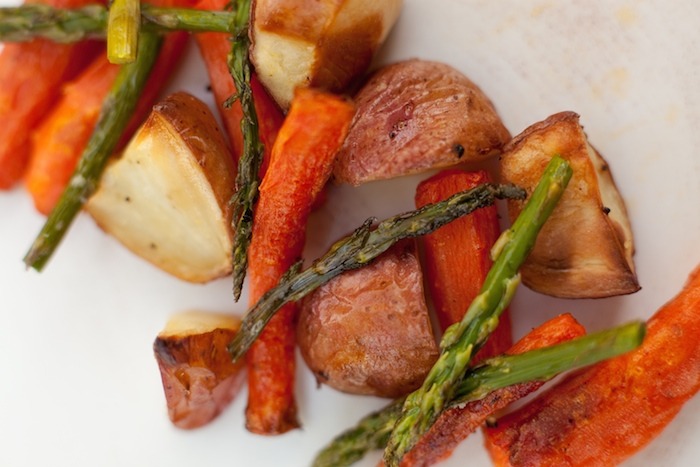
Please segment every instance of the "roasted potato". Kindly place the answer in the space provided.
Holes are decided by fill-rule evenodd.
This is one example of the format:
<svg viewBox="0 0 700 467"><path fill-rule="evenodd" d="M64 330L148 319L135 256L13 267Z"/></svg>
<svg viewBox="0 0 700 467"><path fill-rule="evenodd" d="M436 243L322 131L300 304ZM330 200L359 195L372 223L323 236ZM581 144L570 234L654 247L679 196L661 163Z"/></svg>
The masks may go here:
<svg viewBox="0 0 700 467"><path fill-rule="evenodd" d="M610 168L603 158L589 143L575 112L561 112L528 128L507 145L501 158L501 173L504 180L522 187L532 192L551 157L558 154L572 164L573 176L561 200L540 234L532 252L521 269L523 282L533 290L549 295L567 298L596 298L632 293L639 290L633 259L634 247L631 227L623 200L614 182ZM522 209L524 201L508 201L509 215L513 221Z"/></svg>
<svg viewBox="0 0 700 467"><path fill-rule="evenodd" d="M283 110L288 108L295 88L299 86L313 86L336 92L344 90L351 82L365 73L374 55L398 17L403 0L255 0L250 32L252 43L250 55L260 80Z"/></svg>
<svg viewBox="0 0 700 467"><path fill-rule="evenodd" d="M201 312L186 312L172 317L154 342L154 352L160 371L170 419L178 427L188 429L199 427L211 421L233 400L242 384L245 375L242 360L234 364L226 347L240 327L240 318L229 315Z"/></svg>
<svg viewBox="0 0 700 467"><path fill-rule="evenodd" d="M358 185L365 182L391 178L469 161L479 161L498 154L511 136L501 121L492 103L475 84L457 70L445 64L419 60L409 60L384 67L372 76L355 97L357 112L346 140L339 153L334 175L337 181Z"/></svg>
<svg viewBox="0 0 700 467"><path fill-rule="evenodd" d="M297 331L298 341L302 355L319 382L348 393L373 395L385 397L398 397L418 387L439 355L423 293L422 276L417 257L415 241L400 242L364 268L344 273L318 289L305 300L301 309Z"/></svg>
<svg viewBox="0 0 700 467"><path fill-rule="evenodd" d="M231 270L232 237L230 200L234 193L235 168L230 152L213 116L204 103L185 93L176 93L155 106L150 116L125 150L124 154L107 168L101 180L100 187L87 204L87 209L103 230L112 235L135 253L167 272L187 281L204 282L229 274Z"/></svg>

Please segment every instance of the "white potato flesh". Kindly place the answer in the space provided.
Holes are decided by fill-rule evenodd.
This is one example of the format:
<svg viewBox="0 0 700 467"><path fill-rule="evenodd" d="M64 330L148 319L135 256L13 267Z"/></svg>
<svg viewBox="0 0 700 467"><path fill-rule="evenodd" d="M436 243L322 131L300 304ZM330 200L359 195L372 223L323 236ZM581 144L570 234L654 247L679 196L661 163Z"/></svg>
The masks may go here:
<svg viewBox="0 0 700 467"><path fill-rule="evenodd" d="M253 9L251 58L261 81L282 109L287 109L297 86L313 86L336 92L342 91L352 82L363 75L369 66L374 55L381 45L398 17L403 0L256 0Z"/></svg>
<svg viewBox="0 0 700 467"><path fill-rule="evenodd" d="M100 226L131 250L163 270L182 279L193 282L205 282L228 274L231 269L232 238L228 202L233 192L234 169L230 154L221 136L212 138L212 125L216 125L212 115L200 101L194 102L192 96L179 95L155 108L148 120L127 147L122 157L110 165L103 175L99 189L87 204L87 209Z"/></svg>

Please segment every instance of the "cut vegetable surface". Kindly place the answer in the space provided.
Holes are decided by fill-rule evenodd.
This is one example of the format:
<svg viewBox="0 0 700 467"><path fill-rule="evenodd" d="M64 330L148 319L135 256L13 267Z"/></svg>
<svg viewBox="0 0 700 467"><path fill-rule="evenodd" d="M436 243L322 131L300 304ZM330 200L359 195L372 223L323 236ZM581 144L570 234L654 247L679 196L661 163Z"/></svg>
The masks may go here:
<svg viewBox="0 0 700 467"><path fill-rule="evenodd" d="M240 326L240 319L230 315L193 311L174 315L158 335L153 346L154 354L160 370L170 419L176 426L187 429L196 428L206 424L218 415L235 397L243 382L245 374L242 362L232 363L225 346Z"/></svg>
<svg viewBox="0 0 700 467"><path fill-rule="evenodd" d="M377 0L369 2L364 0L254 0L251 33L252 41L251 58L262 82L282 108L286 109L291 101L295 88L301 86L313 86L337 92L342 91L354 80L362 76L399 15L403 0Z"/></svg>
<svg viewBox="0 0 700 467"><path fill-rule="evenodd" d="M101 54L74 80L68 83L64 88L60 99L33 134L32 148L29 168L26 177L26 184L38 211L47 215L54 208L69 181L94 129L103 102L114 82L119 71L118 66L109 63L105 55ZM170 34L165 39L143 92L129 123L122 134L117 151L128 141L150 112L159 92L167 82L174 69L178 64L187 40L187 34L179 32Z"/></svg>
<svg viewBox="0 0 700 467"><path fill-rule="evenodd" d="M231 273L231 214L229 202L234 190L235 167L213 115L202 102L185 93L176 93L154 107L151 115L126 149L122 157L107 168L99 189L88 203L87 209L104 230L114 236L132 251L169 273L188 281L205 282Z"/></svg>
<svg viewBox="0 0 700 467"><path fill-rule="evenodd" d="M531 191L553 154L559 154L571 164L574 170L572 189L568 190L538 239L532 253L522 268L523 283L537 292L568 298L597 298L636 292L639 288L633 260L634 247L631 227L624 202L615 185L609 165L590 144L579 122L579 116L572 112L562 112L529 127L508 144L501 159L501 169L504 180ZM510 219L516 218L522 207L523 203L509 202Z"/></svg>

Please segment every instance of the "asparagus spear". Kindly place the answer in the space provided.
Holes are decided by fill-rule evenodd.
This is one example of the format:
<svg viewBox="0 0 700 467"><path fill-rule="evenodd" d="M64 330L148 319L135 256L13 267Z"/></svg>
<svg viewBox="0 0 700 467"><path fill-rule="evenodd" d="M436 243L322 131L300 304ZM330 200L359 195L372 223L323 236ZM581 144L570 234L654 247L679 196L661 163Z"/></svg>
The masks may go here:
<svg viewBox="0 0 700 467"><path fill-rule="evenodd" d="M243 139L243 152L239 160L236 187L237 191L232 201L233 207L234 246L233 257L233 290L235 301L239 299L247 266L247 252L252 234L255 203L257 199L259 183L258 177L264 149L259 137L257 115L255 110L250 82L251 76L251 67L248 54L250 43L248 35L248 25L250 18L251 0L239 0L236 7L233 23L234 41L228 60L228 66L236 87L237 95L229 98L226 105L231 105L236 99L240 101L243 113L241 124Z"/></svg>
<svg viewBox="0 0 700 467"><path fill-rule="evenodd" d="M241 328L228 347L234 360L240 358L246 351L278 309L286 303L298 300L318 287L345 271L358 268L368 263L386 250L400 239L424 235L459 217L467 214L478 208L493 204L495 198L513 198L522 199L525 194L523 190L517 187L505 185L483 184L471 190L458 193L443 201L387 219L378 224L376 229L372 230L373 219L369 219L351 235L335 243L327 253L306 270L300 272L300 262L292 267L281 279L278 285L266 293L245 316Z"/></svg>
<svg viewBox="0 0 700 467"><path fill-rule="evenodd" d="M92 135L73 175L66 189L24 258L25 264L39 271L45 266L84 203L97 188L100 176L119 139L122 132L132 114L152 66L156 59L162 41L159 36L145 32L139 40L139 48L136 61L121 67L114 84L105 100Z"/></svg>
<svg viewBox="0 0 700 467"><path fill-rule="evenodd" d="M447 402L454 397L456 385L468 367L471 358L497 324L500 314L510 301L520 280L518 269L529 253L534 244L539 231L559 200L572 174L570 166L560 157L554 157L547 167L542 178L525 207L510 229L503 233L494 247L497 257L485 280L480 293L471 304L462 321L449 327L444 334L441 343L441 354L419 389L410 394L405 401L402 414L391 435L384 454L385 464L390 467L398 465L403 455L412 448L420 436L428 430Z"/></svg>
<svg viewBox="0 0 700 467"><path fill-rule="evenodd" d="M23 42L38 37L61 43L74 42L88 38L106 38L108 11L106 7L101 5L91 5L76 9L61 9L42 4L27 4L22 6L0 8L0 42ZM210 11L194 9L157 7L145 4L141 8L141 21L143 31L160 32L175 30L184 30L192 32L231 32L232 11Z"/></svg>
<svg viewBox="0 0 700 467"><path fill-rule="evenodd" d="M108 59L111 63L120 64L132 63L136 59L140 28L141 21L140 0L113 0L109 8L107 32L107 55Z"/></svg>
<svg viewBox="0 0 700 467"><path fill-rule="evenodd" d="M469 371L459 383L455 392L455 399L450 402L449 406L459 405L484 398L490 392L509 386L531 381L546 381L563 372L597 363L635 349L642 343L646 328L644 322L634 322L588 335L560 344L515 355L508 355L491 358ZM370 450L383 448L386 444L393 427L400 416L404 399L399 399L382 409L366 416L353 428L341 434L319 453L313 463L313 467L340 466L349 465L359 460Z"/></svg>

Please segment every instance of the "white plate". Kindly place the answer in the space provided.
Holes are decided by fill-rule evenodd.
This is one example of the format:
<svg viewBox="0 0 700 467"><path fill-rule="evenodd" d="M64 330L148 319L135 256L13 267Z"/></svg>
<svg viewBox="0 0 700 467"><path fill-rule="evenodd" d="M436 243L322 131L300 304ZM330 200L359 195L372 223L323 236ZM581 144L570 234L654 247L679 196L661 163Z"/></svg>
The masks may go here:
<svg viewBox="0 0 700 467"><path fill-rule="evenodd" d="M592 330L637 317L647 317L680 289L689 271L700 262L700 185L699 78L700 8L694 0L631 2L627 0L574 2L503 0L407 0L401 17L380 58L385 62L413 56L451 63L485 89L513 134L559 110L577 110L593 144L606 156L629 208L637 246L636 260L642 291L632 296L596 301L564 301L547 298L522 289L513 306L516 335L560 312L571 311ZM244 394L213 424L191 433L173 428L167 418L158 371L151 350L152 341L171 313L191 308L243 313L244 306L232 303L228 279L204 286L188 285L159 272L104 235L86 215L80 217L48 268L41 275L24 270L21 258L43 222L22 189L0 194L0 441L0 466L216 466L305 466L324 443L383 401L343 395L326 388L318 389L303 365L299 370L299 406L304 428L279 437L255 437L243 429ZM329 242L370 215L382 217L411 208L416 178L334 190L326 207L314 215L306 256L309 260L323 251ZM630 465L693 465L700 452L696 439L700 431L700 400L691 401L660 437L630 461ZM193 47L174 88L187 89L211 103L206 91L207 79ZM489 465L478 433L463 444L445 465ZM375 465L376 454L360 465Z"/></svg>

